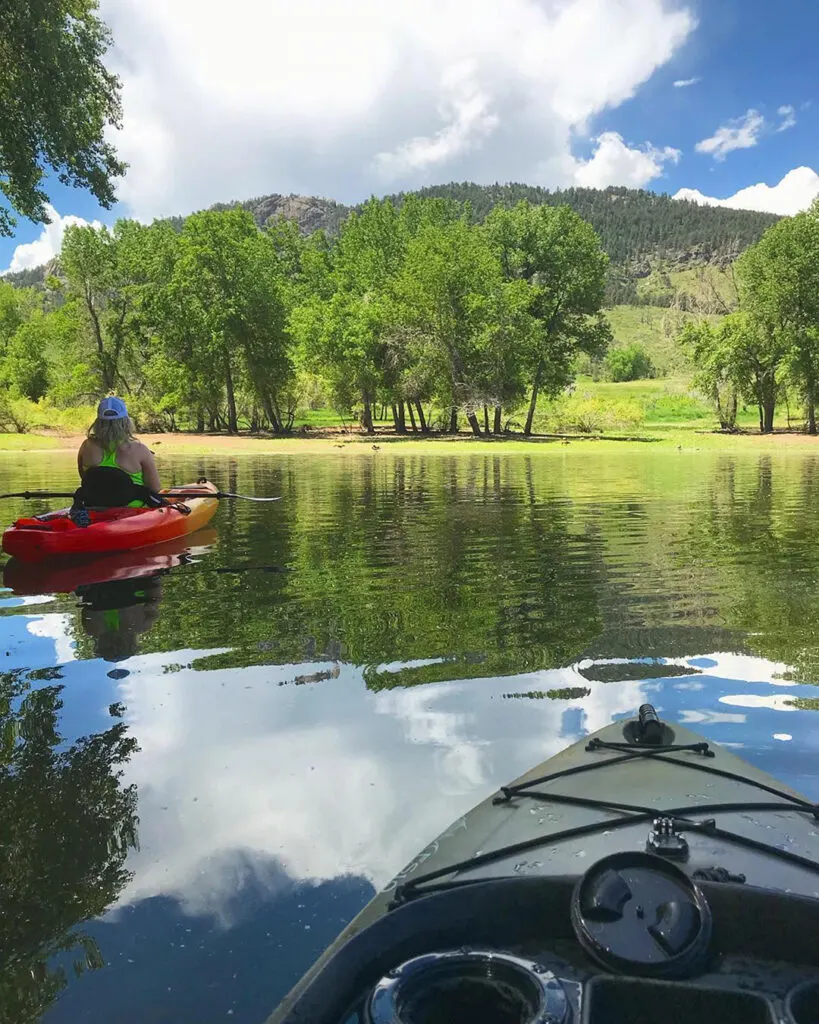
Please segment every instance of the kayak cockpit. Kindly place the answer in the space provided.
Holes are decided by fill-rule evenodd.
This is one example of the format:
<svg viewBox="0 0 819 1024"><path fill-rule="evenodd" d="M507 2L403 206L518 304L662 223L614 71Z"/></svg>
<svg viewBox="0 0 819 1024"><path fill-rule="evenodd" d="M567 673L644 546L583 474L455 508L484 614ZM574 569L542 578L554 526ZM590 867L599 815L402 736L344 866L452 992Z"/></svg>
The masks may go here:
<svg viewBox="0 0 819 1024"><path fill-rule="evenodd" d="M505 878L442 892L399 907L350 939L272 1020L276 1024L478 1024L615 1024L704 1024L708 1022L816 1024L817 1016L787 1016L786 1008L793 993L807 1005L819 1006L819 901L726 883L704 882L697 886L710 912L713 929L703 955L682 978L659 978L630 972L624 963L617 972L593 960L571 928L575 878ZM543 995L544 985L552 996L547 1001L549 1017L538 1017L532 1008L541 1006L531 993ZM385 993L391 993L392 1016L384 1016ZM499 992L491 992L491 979L499 980ZM441 970L448 958L450 970Z"/></svg>
<svg viewBox="0 0 819 1024"><path fill-rule="evenodd" d="M646 707L637 719L608 727L541 764L459 819L369 904L287 997L269 1024L643 1024L725 1022L815 1024L819 1021L819 854L815 805L730 753L677 725L665 725Z"/></svg>

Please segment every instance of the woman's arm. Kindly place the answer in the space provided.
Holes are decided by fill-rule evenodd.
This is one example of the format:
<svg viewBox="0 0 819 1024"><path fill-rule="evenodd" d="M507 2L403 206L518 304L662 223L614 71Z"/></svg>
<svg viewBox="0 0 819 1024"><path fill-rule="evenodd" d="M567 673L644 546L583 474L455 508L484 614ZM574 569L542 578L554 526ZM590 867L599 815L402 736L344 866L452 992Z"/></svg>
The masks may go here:
<svg viewBox="0 0 819 1024"><path fill-rule="evenodd" d="M85 469L83 457L85 451L88 443L85 439L78 450L77 460L78 474L79 472L80 479L82 479Z"/></svg>
<svg viewBox="0 0 819 1024"><path fill-rule="evenodd" d="M145 484L149 488L153 491L159 491L161 488L161 483L159 475L153 455L145 445L141 445L141 467Z"/></svg>

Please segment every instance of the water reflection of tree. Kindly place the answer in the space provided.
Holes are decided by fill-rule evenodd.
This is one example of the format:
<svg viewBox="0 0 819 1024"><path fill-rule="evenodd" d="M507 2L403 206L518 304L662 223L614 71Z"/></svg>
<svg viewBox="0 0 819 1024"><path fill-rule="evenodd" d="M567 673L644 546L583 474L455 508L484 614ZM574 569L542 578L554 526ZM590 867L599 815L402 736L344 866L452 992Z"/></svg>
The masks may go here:
<svg viewBox="0 0 819 1024"><path fill-rule="evenodd" d="M814 458L802 458L795 463L773 462L770 456L762 456L751 465L728 458L720 460L703 500L693 509L681 552L689 564L699 569L703 592L707 592L725 626L746 632L748 649L761 656L793 666L795 681L819 683L819 638L814 625L819 617L819 591L815 583L819 566L819 519L810 512L819 504L819 464Z"/></svg>
<svg viewBox="0 0 819 1024"><path fill-rule="evenodd" d="M37 1022L68 981L66 969L59 962L73 957L74 972L102 966L102 956L93 939L78 930L78 925L105 912L130 877L124 866L128 850L137 846L136 789L121 784L122 767L138 747L119 720L106 730L65 744L58 731L62 686L49 684L35 688L16 671L0 674L0 906L0 1019L22 1024ZM119 708L111 707L111 714L118 718Z"/></svg>
<svg viewBox="0 0 819 1024"><path fill-rule="evenodd" d="M357 459L344 465L308 465L288 493L286 518L269 520L267 535L249 525L259 562L286 564L291 572L274 576L260 572L205 579L191 574L185 600L199 612L182 620L179 606L167 602L150 639L177 637L175 646L223 646L227 636L235 650L208 661L208 667L337 657L366 667L367 682L372 687L528 671L569 662L601 628L597 593L602 572L602 542L575 514L570 503L549 495L547 475L532 471L532 460L480 457L416 457ZM397 676L376 671L380 663L433 658L449 659L437 667L408 668ZM191 630L200 642L190 643Z"/></svg>
<svg viewBox="0 0 819 1024"><path fill-rule="evenodd" d="M753 634L750 650L797 666L799 679L819 679L819 653L812 633L819 609L819 520L808 512L819 505L819 460L704 456L703 470L694 477L669 455L650 461L624 461L615 474L597 460L562 469L549 457L389 455L383 453L332 460L281 460L272 471L261 459L240 462L234 484L241 491L285 494L286 501L274 507L235 504L219 520L220 546L208 556L207 572L195 567L166 577L161 618L140 638L140 650L232 648L208 661L210 667L343 659L364 666L369 685L378 687L526 671L573 661L606 626L608 654L617 649L667 655L671 638L660 631L648 638L644 630L699 628L703 635L683 653L736 645L739 633ZM416 659L446 659L437 664L404 668L394 675L378 669L386 662L410 662ZM287 568L288 572L233 571L243 564ZM82 652L97 655L84 632Z"/></svg>

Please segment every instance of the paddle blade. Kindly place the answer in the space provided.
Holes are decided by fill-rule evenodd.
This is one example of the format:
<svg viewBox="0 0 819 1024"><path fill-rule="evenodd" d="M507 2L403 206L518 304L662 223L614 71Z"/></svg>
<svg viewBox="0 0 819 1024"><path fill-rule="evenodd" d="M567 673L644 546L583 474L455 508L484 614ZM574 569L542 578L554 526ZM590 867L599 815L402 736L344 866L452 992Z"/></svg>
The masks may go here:
<svg viewBox="0 0 819 1024"><path fill-rule="evenodd" d="M227 492L217 492L216 496L220 498L230 498L246 500L258 502L273 502L281 500L281 496L269 497L264 497L250 496Z"/></svg>

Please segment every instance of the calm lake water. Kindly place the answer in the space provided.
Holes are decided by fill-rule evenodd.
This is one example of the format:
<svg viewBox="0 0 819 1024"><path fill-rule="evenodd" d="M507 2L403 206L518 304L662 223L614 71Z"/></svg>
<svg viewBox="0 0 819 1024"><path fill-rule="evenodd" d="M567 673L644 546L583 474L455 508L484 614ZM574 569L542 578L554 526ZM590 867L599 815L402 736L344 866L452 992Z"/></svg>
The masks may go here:
<svg viewBox="0 0 819 1024"><path fill-rule="evenodd" d="M0 799L2 923L0 1021L98 1024L258 1024L345 923L428 839L493 789L570 742L647 701L805 792L819 798L819 586L819 457L804 453L761 456L661 451L595 453L592 444L526 454L359 455L163 460L163 476L176 484L203 474L238 492L284 495L274 506L227 501L188 555L170 554L154 575L47 595L81 580L7 568L0 603ZM0 491L75 484L71 457L35 453L0 461ZM6 521L23 512L23 503L6 502Z"/></svg>

